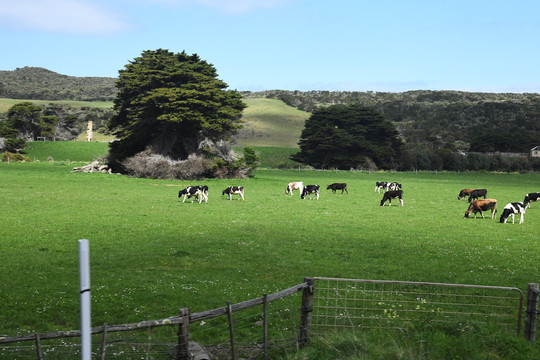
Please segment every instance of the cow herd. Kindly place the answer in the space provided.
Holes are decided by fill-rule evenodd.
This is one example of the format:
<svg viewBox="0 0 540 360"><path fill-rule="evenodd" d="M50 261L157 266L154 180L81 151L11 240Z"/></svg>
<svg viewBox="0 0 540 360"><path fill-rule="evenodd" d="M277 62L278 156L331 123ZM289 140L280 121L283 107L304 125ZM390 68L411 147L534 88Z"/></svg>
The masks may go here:
<svg viewBox="0 0 540 360"><path fill-rule="evenodd" d="M468 197L469 205L465 213L464 218L468 218L472 215L475 219L478 213L485 220L483 212L490 211L492 220L496 217L498 201L492 198L487 198L487 189L472 189L468 188L460 191L457 197L459 201ZM527 208L530 208L532 202L536 202L540 201L540 192L526 194L523 202L511 202L506 204L500 217L500 223L506 223L511 216L513 224L515 215L520 215L519 225L524 222L524 216ZM376 181L375 192L379 193L383 189L383 197L380 202L380 206L384 206L387 201L390 207L392 200L397 198L399 206L403 206L403 195L402 184L395 182L388 182ZM297 190L301 199L319 199L320 191L320 185L306 185L301 181L287 183L285 195L293 195L294 191ZM190 198L193 204L195 198L199 203L208 201L208 186L199 185L197 186L189 186L179 191L178 196L179 198L183 197L183 202ZM233 195L237 195L239 200L244 200L244 188L241 186L230 186L222 191L222 196L226 195L230 201L233 199ZM347 183L332 183L325 188L335 194L341 189L341 194L348 193Z"/></svg>
<svg viewBox="0 0 540 360"><path fill-rule="evenodd" d="M491 218L494 219L497 211L497 199L487 199L487 189L462 189L458 195L458 201L468 196L469 206L465 213L464 218L469 218L472 214L475 219L478 212L483 219L484 219L483 211L491 211ZM527 208L530 208L531 201L540 201L540 193L528 193L522 202L512 202L507 204L504 208L499 220L502 223L506 223L509 217L512 217L512 223L514 223L514 216L520 214L520 219L519 224L524 223L524 216ZM483 196L483 200L479 198Z"/></svg>

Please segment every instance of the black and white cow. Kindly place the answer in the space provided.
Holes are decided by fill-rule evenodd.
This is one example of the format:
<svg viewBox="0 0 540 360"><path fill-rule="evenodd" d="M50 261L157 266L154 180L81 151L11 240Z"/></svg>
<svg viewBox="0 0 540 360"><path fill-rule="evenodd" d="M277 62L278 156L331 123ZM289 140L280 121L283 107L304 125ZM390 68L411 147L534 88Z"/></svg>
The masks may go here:
<svg viewBox="0 0 540 360"><path fill-rule="evenodd" d="M377 181L376 184L375 188L375 192L381 193L380 192L380 190L386 188L388 183L383 181Z"/></svg>
<svg viewBox="0 0 540 360"><path fill-rule="evenodd" d="M310 198L312 200L314 195L318 201L319 198L320 186L318 185L307 185L303 190L303 191L300 198L305 199L308 194Z"/></svg>
<svg viewBox="0 0 540 360"><path fill-rule="evenodd" d="M333 183L327 186L327 190L330 189L331 189L334 194L335 194L337 190L341 190L342 191L341 194L343 194L344 190L348 195L347 184L345 183Z"/></svg>
<svg viewBox="0 0 540 360"><path fill-rule="evenodd" d="M538 202L536 201L540 201L540 193L536 192L537 193L530 193L526 194L526 195L523 202L524 206L530 208L531 206L531 202L533 201Z"/></svg>
<svg viewBox="0 0 540 360"><path fill-rule="evenodd" d="M391 183L387 183L386 187L386 191L393 191L400 190L402 188L402 184L400 184L396 182L389 182Z"/></svg>
<svg viewBox="0 0 540 360"><path fill-rule="evenodd" d="M232 195L239 195L238 200L240 200L240 199L244 200L244 188L241 186L230 186L222 191L222 195L227 195L230 201L231 199L232 201Z"/></svg>
<svg viewBox="0 0 540 360"><path fill-rule="evenodd" d="M476 189L472 191L471 190L468 200L468 202L472 202L470 201L478 199L481 197L485 197L483 198L486 199L487 191L487 189Z"/></svg>
<svg viewBox="0 0 540 360"><path fill-rule="evenodd" d="M520 219L519 224L522 224L524 221L524 215L526 210L526 206L521 202L512 202L514 203L509 203L505 206L500 218L500 223L506 223L509 216L513 217L512 218L512 222L514 225L514 218L516 214L520 214Z"/></svg>
<svg viewBox="0 0 540 360"><path fill-rule="evenodd" d="M403 198L402 200L403 191L401 190L391 190L386 192L385 192L382 199L380 203L380 206L384 206L385 202L387 201L389 202L389 206L391 206L391 200L398 197L400 206L403 206Z"/></svg>
<svg viewBox="0 0 540 360"><path fill-rule="evenodd" d="M183 204L187 198L191 198L191 202L193 203L193 198L197 198L199 203L201 203L204 199L206 203L207 201L208 203L208 197L207 193L208 191L208 187L206 186L189 186L179 191L178 197L181 198L180 197L184 196L183 201L182 200Z"/></svg>

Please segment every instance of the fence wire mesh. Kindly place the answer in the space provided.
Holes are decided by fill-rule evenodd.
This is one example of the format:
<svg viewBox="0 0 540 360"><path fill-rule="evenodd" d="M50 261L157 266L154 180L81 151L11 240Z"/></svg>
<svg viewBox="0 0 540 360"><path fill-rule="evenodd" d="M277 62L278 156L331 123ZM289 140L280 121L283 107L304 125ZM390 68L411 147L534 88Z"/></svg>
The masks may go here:
<svg viewBox="0 0 540 360"><path fill-rule="evenodd" d="M312 333L321 334L328 330L340 328L394 328L403 329L423 323L459 323L494 324L519 334L520 329L523 298L522 292L518 288L465 285L348 279L316 278L312 327Z"/></svg>
<svg viewBox="0 0 540 360"><path fill-rule="evenodd" d="M258 305L251 308L232 312L232 325L234 337L235 359L262 359L266 353L268 358L275 358L272 354L292 352L296 351L302 294L299 292L268 303L266 308L267 320L266 343L264 336L263 305ZM169 325L130 331L107 332L105 337L101 334L92 334L92 359L100 359L104 352L104 359L176 359L179 325ZM231 335L227 314L207 320L192 322L189 328L189 337L191 342L197 342L212 359L232 359ZM42 360L76 359L81 357L80 337L55 339L42 339L39 346ZM38 359L38 350L35 342L26 341L0 345L0 359Z"/></svg>

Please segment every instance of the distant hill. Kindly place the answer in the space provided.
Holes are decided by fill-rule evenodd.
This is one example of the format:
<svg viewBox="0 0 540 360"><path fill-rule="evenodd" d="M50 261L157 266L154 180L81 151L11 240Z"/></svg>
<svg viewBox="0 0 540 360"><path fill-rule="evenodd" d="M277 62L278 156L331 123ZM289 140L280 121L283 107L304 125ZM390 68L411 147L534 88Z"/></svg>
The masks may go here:
<svg viewBox="0 0 540 360"><path fill-rule="evenodd" d="M527 153L531 148L540 144L540 93L479 93L455 91L438 91L422 90L399 93L369 92L295 91L271 90L262 92L241 92L245 99L256 98L277 99L306 112L311 112L319 107L337 104L359 104L375 108L392 121L407 144L416 144L429 147L435 150L442 149L487 152L510 152Z"/></svg>
<svg viewBox="0 0 540 360"><path fill-rule="evenodd" d="M478 93L474 92L417 90L400 93L372 92L267 90L262 92L240 92L248 106L244 112L245 126L235 138L239 145L296 147L305 121L316 108L337 104L359 104L375 108L393 122L407 146L418 146L435 150L494 152L510 152L527 153L531 147L540 145L540 93ZM0 71L0 98L28 100L111 102L116 97L115 78L99 77L75 77L63 75L39 67L24 67L11 71ZM9 106L0 99L0 116Z"/></svg>
<svg viewBox="0 0 540 360"><path fill-rule="evenodd" d="M0 97L15 99L40 100L67 100L90 101L112 101L116 93L115 83L116 79L107 77L76 77L64 75L39 67L24 67L9 71L0 71Z"/></svg>

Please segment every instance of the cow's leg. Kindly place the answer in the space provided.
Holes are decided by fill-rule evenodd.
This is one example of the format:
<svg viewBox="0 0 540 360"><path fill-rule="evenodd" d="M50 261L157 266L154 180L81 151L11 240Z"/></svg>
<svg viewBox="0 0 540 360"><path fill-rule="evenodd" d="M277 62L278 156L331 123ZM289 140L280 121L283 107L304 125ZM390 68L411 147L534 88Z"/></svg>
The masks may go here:
<svg viewBox="0 0 540 360"><path fill-rule="evenodd" d="M400 202L400 204L403 208L403 199L401 198L399 200Z"/></svg>
<svg viewBox="0 0 540 360"><path fill-rule="evenodd" d="M521 214L519 225L520 223L521 225L524 221L524 215L522 211Z"/></svg>
<svg viewBox="0 0 540 360"><path fill-rule="evenodd" d="M184 203L187 197L187 194L185 194L183 199L183 203Z"/></svg>

